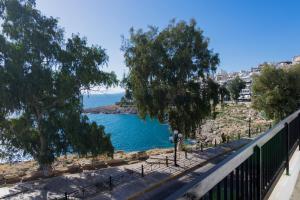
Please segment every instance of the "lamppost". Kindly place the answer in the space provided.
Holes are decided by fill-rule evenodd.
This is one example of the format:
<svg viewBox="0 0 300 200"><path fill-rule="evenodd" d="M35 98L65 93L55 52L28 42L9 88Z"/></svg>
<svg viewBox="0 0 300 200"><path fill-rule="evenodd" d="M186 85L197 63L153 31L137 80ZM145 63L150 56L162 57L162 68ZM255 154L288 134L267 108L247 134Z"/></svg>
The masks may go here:
<svg viewBox="0 0 300 200"><path fill-rule="evenodd" d="M248 123L248 137L251 138L251 116L249 116Z"/></svg>
<svg viewBox="0 0 300 200"><path fill-rule="evenodd" d="M178 166L177 163L177 147L178 139L179 141L182 137L182 134L181 134L177 132L179 131L175 130L174 129L173 136L170 136L169 139L171 143L174 143L174 166L178 167L176 166Z"/></svg>

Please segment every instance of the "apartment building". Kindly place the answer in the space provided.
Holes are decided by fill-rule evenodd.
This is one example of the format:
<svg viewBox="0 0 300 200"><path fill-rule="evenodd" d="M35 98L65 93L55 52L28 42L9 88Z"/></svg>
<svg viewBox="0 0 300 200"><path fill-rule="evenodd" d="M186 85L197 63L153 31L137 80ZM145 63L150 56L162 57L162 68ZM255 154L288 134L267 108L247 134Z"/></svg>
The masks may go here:
<svg viewBox="0 0 300 200"><path fill-rule="evenodd" d="M239 72L225 72L227 71L221 69L220 71L216 73L215 79L220 85L224 85L224 84L238 76L247 83L245 88L241 90L239 100L242 101L251 101L252 89L251 90L252 85L252 81L253 75L258 75L262 69L264 65L269 64L267 65L272 65L278 68L284 68L289 67L295 64L300 64L300 55L293 57L292 61L269 62L266 62L262 64L257 65L256 67L252 67L250 70L242 70Z"/></svg>

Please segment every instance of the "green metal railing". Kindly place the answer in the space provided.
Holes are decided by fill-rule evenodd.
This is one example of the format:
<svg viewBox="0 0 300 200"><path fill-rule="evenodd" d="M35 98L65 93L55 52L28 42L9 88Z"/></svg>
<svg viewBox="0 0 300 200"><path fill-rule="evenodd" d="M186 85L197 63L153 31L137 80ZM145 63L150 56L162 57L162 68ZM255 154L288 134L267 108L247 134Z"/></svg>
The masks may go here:
<svg viewBox="0 0 300 200"><path fill-rule="evenodd" d="M274 187L284 171L289 175L289 161L291 156L299 146L300 138L300 110L297 111L280 122L275 126L257 138L237 152L218 164L206 173L206 175L198 182L191 185L178 192L173 197L181 199L215 199L219 200L236 199L267 199L271 193Z"/></svg>

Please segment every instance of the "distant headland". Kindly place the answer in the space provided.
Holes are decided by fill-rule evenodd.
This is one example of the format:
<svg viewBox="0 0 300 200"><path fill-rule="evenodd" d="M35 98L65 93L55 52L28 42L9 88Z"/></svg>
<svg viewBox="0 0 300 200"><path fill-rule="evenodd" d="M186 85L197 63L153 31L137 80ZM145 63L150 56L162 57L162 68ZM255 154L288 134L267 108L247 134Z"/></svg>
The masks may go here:
<svg viewBox="0 0 300 200"><path fill-rule="evenodd" d="M137 114L137 110L136 107L132 106L121 106L116 104L114 105L110 105L102 106L91 108L84 109L83 113L100 114Z"/></svg>

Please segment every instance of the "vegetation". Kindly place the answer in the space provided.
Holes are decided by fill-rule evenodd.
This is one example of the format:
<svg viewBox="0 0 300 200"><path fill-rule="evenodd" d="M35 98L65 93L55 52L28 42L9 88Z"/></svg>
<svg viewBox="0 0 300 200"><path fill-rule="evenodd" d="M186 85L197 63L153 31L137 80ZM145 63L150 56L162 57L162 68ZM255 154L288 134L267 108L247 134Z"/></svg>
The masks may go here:
<svg viewBox="0 0 300 200"><path fill-rule="evenodd" d="M98 46L88 46L86 39L75 35L65 41L63 31L58 25L57 18L43 16L36 8L34 1L0 0L0 14L2 26L0 36L0 143L4 148L2 154L8 156L13 156L15 152L22 152L30 155L38 162L40 167L46 171L57 156L71 152L83 155L89 154L94 155L102 153L113 154L113 149L109 135L105 134L103 126L98 126L94 123L89 123L87 117L82 114L82 101L81 89L88 89L92 86L110 86L117 83L115 73L106 73L100 70L101 66L106 63L108 58L104 50Z"/></svg>
<svg viewBox="0 0 300 200"><path fill-rule="evenodd" d="M220 102L222 108L224 105L224 101L225 97L230 95L230 94L225 85L220 85L219 90L218 92L220 97Z"/></svg>
<svg viewBox="0 0 300 200"><path fill-rule="evenodd" d="M178 130L186 136L194 133L196 129L201 123L202 119L210 114L210 100L207 81L210 72L215 71L219 61L218 55L208 48L209 40L203 36L203 31L196 27L196 20L191 20L189 24L183 21L177 23L173 21L165 28L160 31L157 27L151 26L148 31L130 29L130 38L123 42L122 49L124 53L126 65L129 69L128 79L127 83L128 89L132 92L132 96L140 116L144 119L148 114L151 118L156 117L161 121L168 121L173 131Z"/></svg>
<svg viewBox="0 0 300 200"><path fill-rule="evenodd" d="M127 78L125 74L124 75L124 76L120 84L122 88L123 87L125 89L125 93L123 97L121 98L120 103L119 101L120 106L134 106L133 98L132 93L131 89L130 91L131 86L128 80L128 76Z"/></svg>
<svg viewBox="0 0 300 200"><path fill-rule="evenodd" d="M282 119L289 114L293 112L299 107L300 97L300 65L296 65L288 69L277 68L271 65L265 65L262 70L260 75L254 76L253 81L253 96L252 100L253 104L253 107L265 113L267 117L278 121Z"/></svg>
<svg viewBox="0 0 300 200"><path fill-rule="evenodd" d="M251 138L255 135L263 132L269 129L270 124L273 120L267 120L262 114L262 113L252 108L250 102L242 102L237 104L233 103L226 103L222 108L219 103L216 108L216 115L215 119L207 118L202 125L196 136L196 138L204 144L210 144L214 145L215 141L218 144L224 142L224 140L230 138L230 140L237 139L240 137L248 137L249 125L249 117L251 117Z"/></svg>
<svg viewBox="0 0 300 200"><path fill-rule="evenodd" d="M230 96L232 100L234 100L237 104L238 99L240 95L241 90L244 88L245 88L245 83L241 78L237 76L233 80L229 81L227 86L229 93L230 91Z"/></svg>

